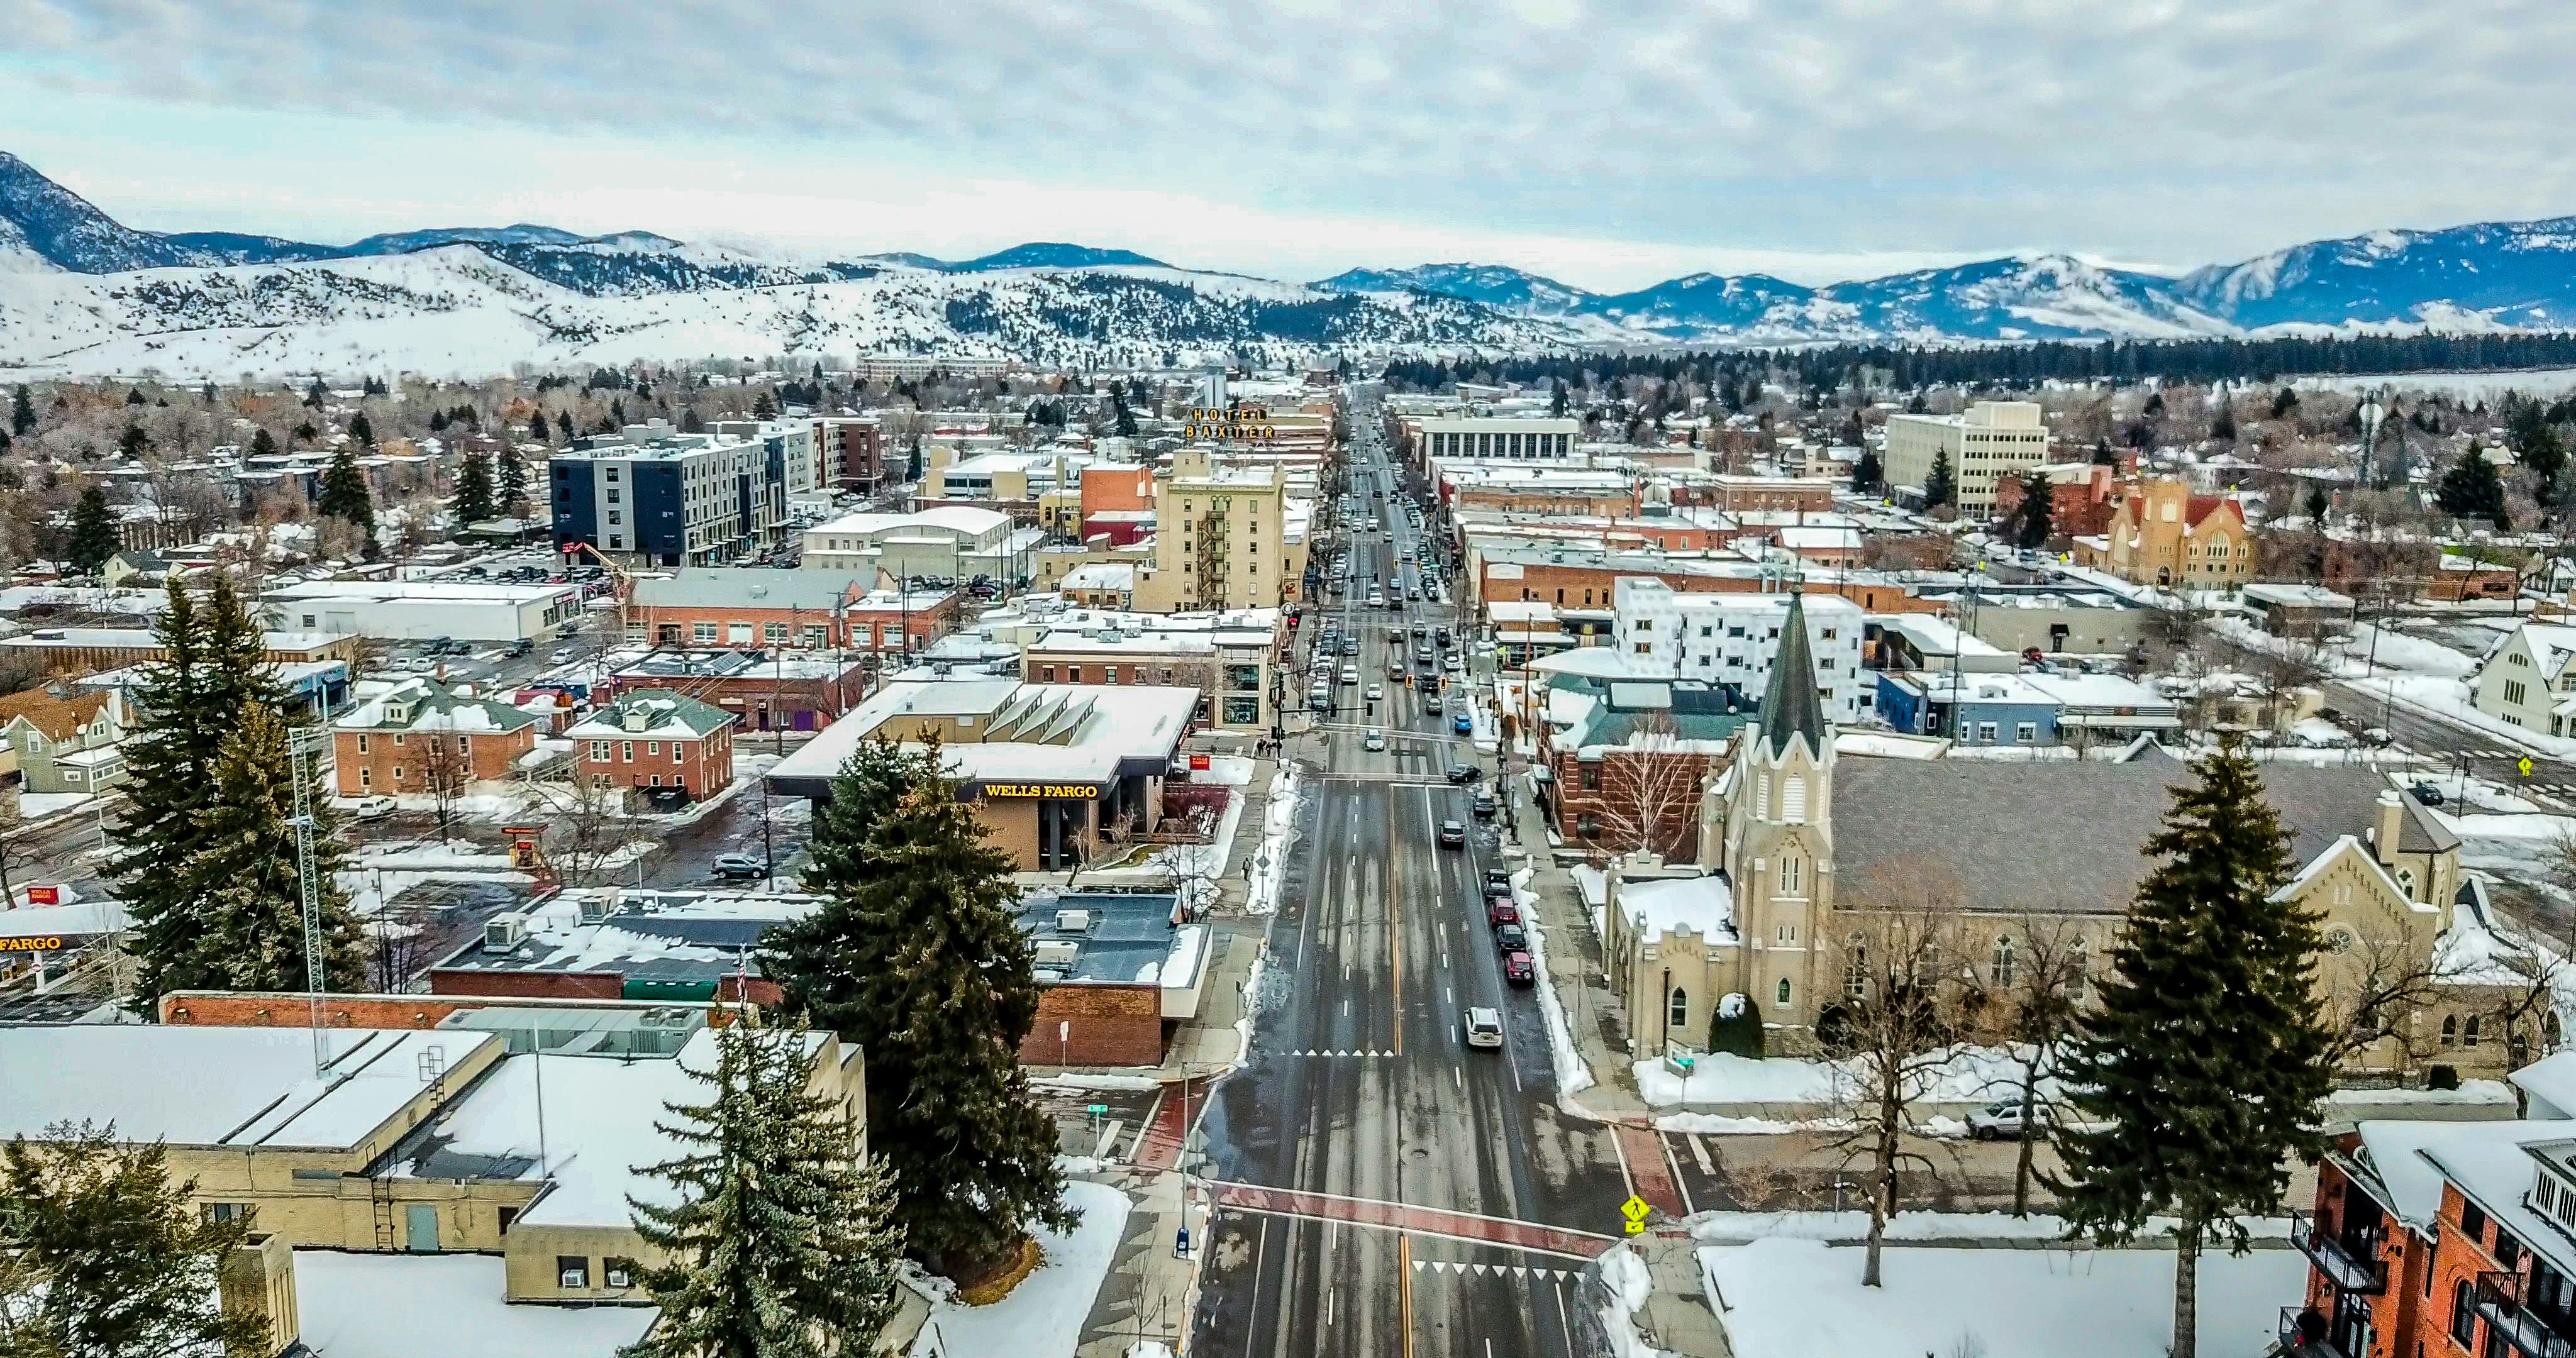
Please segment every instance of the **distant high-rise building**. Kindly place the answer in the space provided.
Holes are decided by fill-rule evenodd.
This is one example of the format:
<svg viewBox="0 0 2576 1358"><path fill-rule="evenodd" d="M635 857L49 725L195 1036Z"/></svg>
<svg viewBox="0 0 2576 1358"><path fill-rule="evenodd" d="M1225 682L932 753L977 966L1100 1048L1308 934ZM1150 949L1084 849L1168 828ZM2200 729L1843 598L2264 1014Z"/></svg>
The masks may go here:
<svg viewBox="0 0 2576 1358"><path fill-rule="evenodd" d="M1993 517L1998 480L2046 463L2050 438L2041 418L2041 406L2031 402L1978 402L1963 415L1890 415L1886 430L1884 475L1891 488L1921 491L1939 454L1946 451L1956 490L1956 508L1960 518L1978 522Z"/></svg>

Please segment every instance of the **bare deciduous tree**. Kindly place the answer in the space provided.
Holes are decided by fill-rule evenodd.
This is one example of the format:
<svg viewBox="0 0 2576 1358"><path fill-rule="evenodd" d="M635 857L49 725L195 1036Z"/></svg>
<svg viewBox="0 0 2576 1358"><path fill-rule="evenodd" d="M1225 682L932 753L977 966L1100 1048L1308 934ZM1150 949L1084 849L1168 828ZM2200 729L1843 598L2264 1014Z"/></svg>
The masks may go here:
<svg viewBox="0 0 2576 1358"><path fill-rule="evenodd" d="M1688 845L1709 760L1688 748L1670 712L1654 711L1636 720L1625 743L1607 749L1599 767L1598 796L1583 798L1578 812L1593 816L1601 833L1590 841L1597 852L1614 855L1642 851L1669 858Z"/></svg>
<svg viewBox="0 0 2576 1358"><path fill-rule="evenodd" d="M617 831L619 795L608 777L575 771L561 783L533 783L528 813L543 819L544 831L539 844L556 879L566 888L587 888L601 885L607 861L624 840Z"/></svg>
<svg viewBox="0 0 2576 1358"><path fill-rule="evenodd" d="M465 793L473 775L469 736L434 730L418 736L424 743L419 762L422 790L433 798L439 834L443 844L451 839L456 803Z"/></svg>
<svg viewBox="0 0 2576 1358"><path fill-rule="evenodd" d="M1879 1286L1886 1225L1898 1208L1898 1175L1906 1167L1930 1168L1930 1160L1906 1146L1922 1131L1913 1106L1936 1082L1942 1069L1963 1049L1971 988L1962 961L1958 887L1939 870L1919 863L1873 875L1855 905L1861 913L1837 953L1844 993L1831 1022L1819 1022L1818 1038L1835 1063L1832 1098L1835 1120L1843 1128L1828 1145L1865 1161L1870 1217L1863 1285Z"/></svg>
<svg viewBox="0 0 2576 1358"><path fill-rule="evenodd" d="M2024 914L1999 937L1987 960L1986 1003L1980 1015L1985 1033L2014 1051L2016 1064L2013 1086L2004 1093L2019 1104L2020 1143L2016 1161L2013 1213L2027 1217L2035 1151L2044 1126L2055 1114L2055 1102L2050 1092L2060 1045L2072 1029L2088 995L2086 975L2091 952L2080 922L2061 914Z"/></svg>

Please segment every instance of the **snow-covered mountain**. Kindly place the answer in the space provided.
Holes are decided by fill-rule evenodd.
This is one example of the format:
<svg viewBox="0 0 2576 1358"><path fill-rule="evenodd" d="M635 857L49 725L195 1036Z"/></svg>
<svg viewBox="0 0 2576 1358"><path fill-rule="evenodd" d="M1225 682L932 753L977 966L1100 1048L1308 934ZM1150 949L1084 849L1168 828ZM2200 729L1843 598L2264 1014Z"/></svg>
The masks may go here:
<svg viewBox="0 0 2576 1358"><path fill-rule="evenodd" d="M1553 317L1580 314L1599 299L1596 294L1509 266L1454 263L1425 265L1399 270L1354 269L1314 283L1315 288L1338 292L1424 292L1474 301L1516 314Z"/></svg>
<svg viewBox="0 0 2576 1358"><path fill-rule="evenodd" d="M2435 324L2444 329L2490 326L2535 329L2576 328L2576 216L2518 223L2481 223L2434 231L2382 231L2340 240L2310 242L2235 265L2203 268L2177 281L2176 294L2241 327Z"/></svg>

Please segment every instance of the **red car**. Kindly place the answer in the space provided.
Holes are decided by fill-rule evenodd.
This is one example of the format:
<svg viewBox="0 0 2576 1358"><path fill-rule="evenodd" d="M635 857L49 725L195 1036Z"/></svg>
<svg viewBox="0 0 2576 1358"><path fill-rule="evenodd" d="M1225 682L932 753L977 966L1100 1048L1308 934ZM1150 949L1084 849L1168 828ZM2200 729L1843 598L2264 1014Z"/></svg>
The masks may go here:
<svg viewBox="0 0 2576 1358"><path fill-rule="evenodd" d="M1507 982L1517 985L1534 985L1535 977L1534 963L1529 953L1516 951L1506 955L1503 961L1503 972Z"/></svg>
<svg viewBox="0 0 2576 1358"><path fill-rule="evenodd" d="M1496 899L1488 903L1488 917L1489 927L1520 924L1522 920L1516 907L1510 900Z"/></svg>

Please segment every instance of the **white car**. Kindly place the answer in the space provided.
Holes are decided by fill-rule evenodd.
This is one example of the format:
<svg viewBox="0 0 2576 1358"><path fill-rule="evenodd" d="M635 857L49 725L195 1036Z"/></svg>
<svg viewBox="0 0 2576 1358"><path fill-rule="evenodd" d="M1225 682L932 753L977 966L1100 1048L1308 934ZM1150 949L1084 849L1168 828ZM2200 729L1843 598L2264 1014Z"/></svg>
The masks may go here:
<svg viewBox="0 0 2576 1358"><path fill-rule="evenodd" d="M1967 1121L1971 1137L1983 1141L2023 1139L2022 1103L2018 1098L1997 1102L1969 1113ZM2044 1127L2048 1121L2048 1108L2044 1105L2034 1105L2034 1126Z"/></svg>
<svg viewBox="0 0 2576 1358"><path fill-rule="evenodd" d="M381 820L391 815L397 809L394 797L382 795L359 796L351 800L348 808L351 818L363 821Z"/></svg>
<svg viewBox="0 0 2576 1358"><path fill-rule="evenodd" d="M1357 665L1343 665L1339 672L1339 684L1346 686L1355 686L1361 681Z"/></svg>
<svg viewBox="0 0 2576 1358"><path fill-rule="evenodd" d="M1463 1024L1465 1043L1472 1048L1501 1049L1505 1043L1501 1016L1498 1010L1490 1007L1471 1007L1466 1011Z"/></svg>
<svg viewBox="0 0 2576 1358"><path fill-rule="evenodd" d="M1384 695L1383 687L1379 684L1372 683L1367 686L1365 695L1367 699L1373 701L1382 699Z"/></svg>
<svg viewBox="0 0 2576 1358"><path fill-rule="evenodd" d="M1388 747L1383 729L1371 728L1365 732L1363 743L1364 751L1383 751Z"/></svg>

